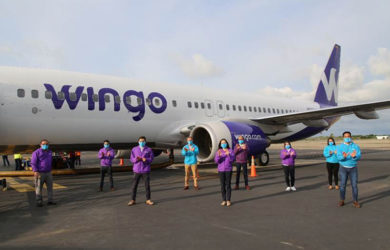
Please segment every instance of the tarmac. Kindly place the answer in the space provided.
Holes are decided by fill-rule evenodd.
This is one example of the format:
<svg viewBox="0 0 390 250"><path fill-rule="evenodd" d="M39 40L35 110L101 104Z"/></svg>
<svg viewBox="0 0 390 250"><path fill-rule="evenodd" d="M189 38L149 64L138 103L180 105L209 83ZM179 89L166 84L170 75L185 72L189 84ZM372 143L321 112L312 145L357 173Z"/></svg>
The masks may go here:
<svg viewBox="0 0 390 250"><path fill-rule="evenodd" d="M240 190L232 190L232 207L222 207L219 181L215 164L205 164L200 167L200 190L183 190L184 180L184 171L181 164L177 163L168 168L153 170L151 174L152 200L157 203L153 206L146 206L142 180L139 187L136 206L128 207L132 177L132 172L114 173L115 191L109 191L107 177L103 192L97 192L99 174L54 177L54 196L57 206L35 207L35 196L32 177L8 177L9 189L0 193L0 249L200 249L390 249L390 165L390 144L367 143L361 141L363 156L359 164L359 199L362 206L359 210L352 206L350 186L348 182L346 204L343 208L338 207L339 191L327 189L327 175L322 155L322 144L313 147L298 143L292 143L298 153L296 173L296 192L286 192L283 173L279 161L278 154L280 145L272 146L269 150L271 159L268 167L257 168L258 176L248 179L252 190L244 190L241 176ZM234 173L232 180L233 185L236 179Z"/></svg>

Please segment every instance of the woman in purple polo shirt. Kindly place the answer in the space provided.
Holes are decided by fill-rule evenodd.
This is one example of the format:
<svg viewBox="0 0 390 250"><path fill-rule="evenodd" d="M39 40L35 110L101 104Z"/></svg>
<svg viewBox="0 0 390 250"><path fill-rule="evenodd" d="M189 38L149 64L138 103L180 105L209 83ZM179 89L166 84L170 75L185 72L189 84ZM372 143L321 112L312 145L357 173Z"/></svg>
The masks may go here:
<svg viewBox="0 0 390 250"><path fill-rule="evenodd" d="M289 141L285 141L287 142L284 142L284 148L280 153L280 157L282 161L283 170L284 170L286 184L287 186L286 191L296 191L295 184L295 165L296 151L291 147L291 143Z"/></svg>
<svg viewBox="0 0 390 250"><path fill-rule="evenodd" d="M232 168L232 164L235 158L233 150L231 150L228 143L226 139L222 139L219 143L218 149L215 156L215 161L218 165L218 171L221 185L222 201L221 206L231 206L231 186Z"/></svg>

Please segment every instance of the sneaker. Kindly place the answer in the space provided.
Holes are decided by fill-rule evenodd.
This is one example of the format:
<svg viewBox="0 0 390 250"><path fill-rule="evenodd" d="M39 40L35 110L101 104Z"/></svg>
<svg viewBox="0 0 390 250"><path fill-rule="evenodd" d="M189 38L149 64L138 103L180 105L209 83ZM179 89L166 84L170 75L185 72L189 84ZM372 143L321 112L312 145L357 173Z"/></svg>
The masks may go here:
<svg viewBox="0 0 390 250"><path fill-rule="evenodd" d="M353 205L355 208L359 208L362 206L356 201L355 202L354 200Z"/></svg>
<svg viewBox="0 0 390 250"><path fill-rule="evenodd" d="M328 187L329 190L332 190L333 188L330 184Z"/></svg>
<svg viewBox="0 0 390 250"><path fill-rule="evenodd" d="M57 203L52 201L47 203L48 206L52 205L56 205Z"/></svg>
<svg viewBox="0 0 390 250"><path fill-rule="evenodd" d="M190 187L186 186L185 185L184 190L188 190L189 188Z"/></svg>
<svg viewBox="0 0 390 250"><path fill-rule="evenodd" d="M294 185L293 187L291 187L292 192L293 191L296 191L296 189Z"/></svg>
<svg viewBox="0 0 390 250"><path fill-rule="evenodd" d="M148 205L154 205L154 202L150 200L147 200L146 203Z"/></svg>
<svg viewBox="0 0 390 250"><path fill-rule="evenodd" d="M251 190L251 189L249 185L247 185L245 186L246 190Z"/></svg>
<svg viewBox="0 0 390 250"><path fill-rule="evenodd" d="M222 201L221 204L221 206L225 206L226 205L226 201Z"/></svg>
<svg viewBox="0 0 390 250"><path fill-rule="evenodd" d="M232 203L229 201L227 201L226 204L226 206L229 206L227 207L231 206Z"/></svg>
<svg viewBox="0 0 390 250"><path fill-rule="evenodd" d="M284 190L287 191L291 191L291 189L292 188L288 187Z"/></svg>
<svg viewBox="0 0 390 250"><path fill-rule="evenodd" d="M103 188L98 188L98 192L102 192L103 190Z"/></svg>
<svg viewBox="0 0 390 250"><path fill-rule="evenodd" d="M135 200L131 200L130 202L129 200L128 206L131 206L136 204Z"/></svg>
<svg viewBox="0 0 390 250"><path fill-rule="evenodd" d="M338 204L339 208L340 207L344 206L345 202L344 204L344 200L340 200Z"/></svg>
<svg viewBox="0 0 390 250"><path fill-rule="evenodd" d="M200 189L199 186L194 186L195 191L196 190L199 190Z"/></svg>
<svg viewBox="0 0 390 250"><path fill-rule="evenodd" d="M235 185L234 190L238 190L239 189L239 185Z"/></svg>
<svg viewBox="0 0 390 250"><path fill-rule="evenodd" d="M339 190L339 186L337 184L335 187L336 190Z"/></svg>

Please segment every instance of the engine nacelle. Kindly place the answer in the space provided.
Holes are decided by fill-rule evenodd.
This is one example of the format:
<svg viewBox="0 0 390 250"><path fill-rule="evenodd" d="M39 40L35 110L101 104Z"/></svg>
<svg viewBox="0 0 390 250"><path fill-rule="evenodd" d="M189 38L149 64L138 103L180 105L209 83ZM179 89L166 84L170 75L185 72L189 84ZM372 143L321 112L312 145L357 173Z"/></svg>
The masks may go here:
<svg viewBox="0 0 390 250"><path fill-rule="evenodd" d="M199 150L198 160L201 162L205 162L213 160L218 147L219 141L224 138L227 140L232 149L238 142L238 138L241 134L245 139L246 143L249 147L250 151L250 155L258 155L263 152L270 145L270 141L259 127L254 125L236 122L224 121L217 121L215 122L203 123L192 129L191 134L194 143L198 146Z"/></svg>

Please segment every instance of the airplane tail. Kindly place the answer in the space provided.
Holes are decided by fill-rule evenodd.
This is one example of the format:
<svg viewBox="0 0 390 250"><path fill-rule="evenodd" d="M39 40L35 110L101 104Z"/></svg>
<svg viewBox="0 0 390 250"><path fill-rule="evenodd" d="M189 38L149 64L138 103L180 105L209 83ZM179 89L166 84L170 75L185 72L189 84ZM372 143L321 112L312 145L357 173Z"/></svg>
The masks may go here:
<svg viewBox="0 0 390 250"><path fill-rule="evenodd" d="M340 57L341 49L339 45L335 44L327 64L317 88L314 101L318 103L321 108L332 106L338 106L338 80L340 65Z"/></svg>

